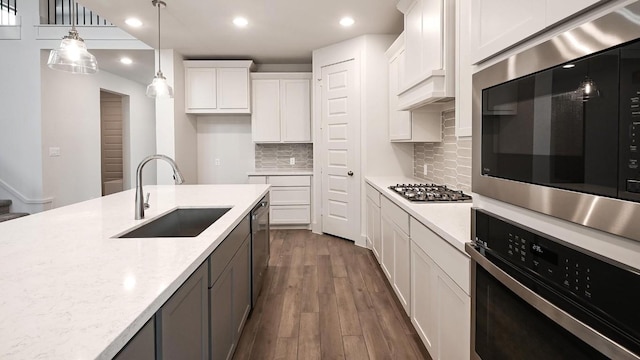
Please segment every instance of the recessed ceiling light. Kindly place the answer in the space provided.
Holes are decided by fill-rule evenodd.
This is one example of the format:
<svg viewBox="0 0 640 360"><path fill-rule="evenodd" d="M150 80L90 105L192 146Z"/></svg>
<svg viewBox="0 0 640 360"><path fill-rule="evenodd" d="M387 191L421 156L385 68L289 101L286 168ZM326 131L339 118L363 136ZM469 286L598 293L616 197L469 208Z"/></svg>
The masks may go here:
<svg viewBox="0 0 640 360"><path fill-rule="evenodd" d="M343 17L340 21L340 25L341 25L344 27L348 27L352 26L355 22L353 18L349 17Z"/></svg>
<svg viewBox="0 0 640 360"><path fill-rule="evenodd" d="M242 17L236 17L233 21L234 24L238 27L245 27L248 25L248 21L246 18Z"/></svg>
<svg viewBox="0 0 640 360"><path fill-rule="evenodd" d="M575 67L575 64L567 64L562 67L566 69L567 69Z"/></svg>
<svg viewBox="0 0 640 360"><path fill-rule="evenodd" d="M132 59L131 59L127 57L124 57L120 59L120 62L124 64L129 65L133 63Z"/></svg>
<svg viewBox="0 0 640 360"><path fill-rule="evenodd" d="M139 19L135 18L129 18L125 20L125 22L126 24L132 27L138 27L142 26L142 22Z"/></svg>

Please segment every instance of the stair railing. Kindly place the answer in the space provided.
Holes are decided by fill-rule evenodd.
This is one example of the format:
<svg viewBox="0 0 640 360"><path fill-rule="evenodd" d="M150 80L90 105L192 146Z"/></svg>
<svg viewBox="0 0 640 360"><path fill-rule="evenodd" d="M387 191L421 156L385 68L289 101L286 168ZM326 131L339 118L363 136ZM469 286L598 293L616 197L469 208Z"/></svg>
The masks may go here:
<svg viewBox="0 0 640 360"><path fill-rule="evenodd" d="M72 25L72 13L71 8L72 4L72 0L47 0L45 9L41 8L41 13L47 13L46 17L42 16L41 18L46 24L53 25ZM79 26L113 26L113 24L93 11L75 2L75 24ZM0 0L1 1L9 1L7 0Z"/></svg>
<svg viewBox="0 0 640 360"><path fill-rule="evenodd" d="M0 26L11 26L16 25L17 9L17 0L0 0Z"/></svg>

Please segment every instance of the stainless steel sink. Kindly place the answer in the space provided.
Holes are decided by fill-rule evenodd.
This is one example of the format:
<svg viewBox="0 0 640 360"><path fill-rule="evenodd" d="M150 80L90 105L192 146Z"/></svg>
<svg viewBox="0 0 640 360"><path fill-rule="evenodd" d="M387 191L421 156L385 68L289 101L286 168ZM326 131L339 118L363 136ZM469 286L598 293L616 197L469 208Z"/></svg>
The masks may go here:
<svg viewBox="0 0 640 360"><path fill-rule="evenodd" d="M178 208L140 227L118 236L118 238L145 238L168 237L194 237L198 235L230 210L230 208Z"/></svg>

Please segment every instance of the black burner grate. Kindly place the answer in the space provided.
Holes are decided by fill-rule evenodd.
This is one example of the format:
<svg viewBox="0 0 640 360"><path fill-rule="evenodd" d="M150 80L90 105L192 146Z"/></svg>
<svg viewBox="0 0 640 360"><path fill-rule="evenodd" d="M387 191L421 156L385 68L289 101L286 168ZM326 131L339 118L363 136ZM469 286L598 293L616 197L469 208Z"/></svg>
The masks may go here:
<svg viewBox="0 0 640 360"><path fill-rule="evenodd" d="M467 202L473 198L461 191L449 189L448 186L432 184L398 184L388 187L410 201L421 202Z"/></svg>

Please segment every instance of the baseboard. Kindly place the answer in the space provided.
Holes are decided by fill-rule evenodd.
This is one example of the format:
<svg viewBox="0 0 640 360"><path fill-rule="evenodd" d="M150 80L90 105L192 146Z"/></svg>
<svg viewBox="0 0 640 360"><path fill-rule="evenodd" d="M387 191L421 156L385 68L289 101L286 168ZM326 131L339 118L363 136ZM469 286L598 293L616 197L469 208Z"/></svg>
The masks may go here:
<svg viewBox="0 0 640 360"><path fill-rule="evenodd" d="M1 179L0 180L0 196L5 196L13 201L12 208L12 212L20 212L35 213L50 209L52 208L53 198L32 199L25 196L17 190Z"/></svg>
<svg viewBox="0 0 640 360"><path fill-rule="evenodd" d="M306 230L311 230L311 226L309 225L280 225L270 224L270 230L299 230L301 229Z"/></svg>

